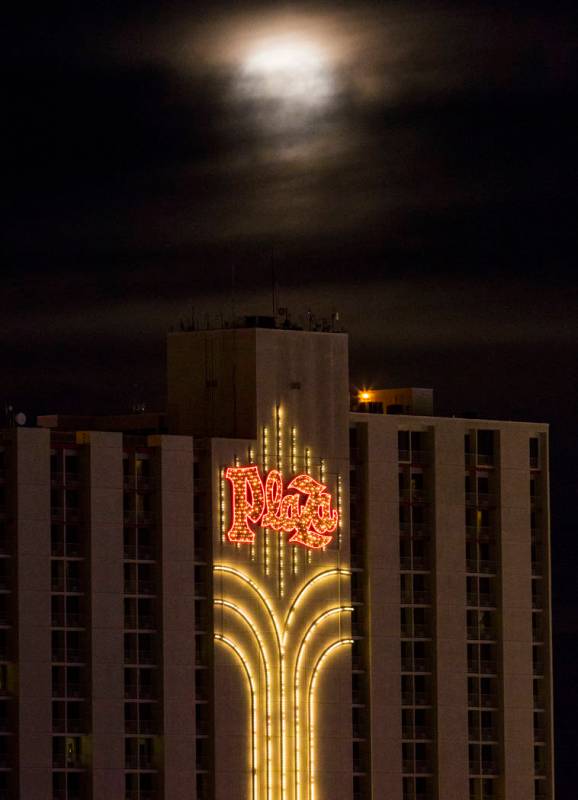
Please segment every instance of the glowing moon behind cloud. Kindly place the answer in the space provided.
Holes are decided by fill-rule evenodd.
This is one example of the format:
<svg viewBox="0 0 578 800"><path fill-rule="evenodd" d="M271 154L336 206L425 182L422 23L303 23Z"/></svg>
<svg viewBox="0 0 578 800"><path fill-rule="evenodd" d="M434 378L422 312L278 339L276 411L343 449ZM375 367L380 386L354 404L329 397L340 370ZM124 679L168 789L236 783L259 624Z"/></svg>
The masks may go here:
<svg viewBox="0 0 578 800"><path fill-rule="evenodd" d="M328 59L322 48L311 41L297 37L271 37L255 43L240 64L238 87L242 94L256 101L263 101L277 104L288 111L293 110L297 113L322 109L329 103L335 91L334 80Z"/></svg>

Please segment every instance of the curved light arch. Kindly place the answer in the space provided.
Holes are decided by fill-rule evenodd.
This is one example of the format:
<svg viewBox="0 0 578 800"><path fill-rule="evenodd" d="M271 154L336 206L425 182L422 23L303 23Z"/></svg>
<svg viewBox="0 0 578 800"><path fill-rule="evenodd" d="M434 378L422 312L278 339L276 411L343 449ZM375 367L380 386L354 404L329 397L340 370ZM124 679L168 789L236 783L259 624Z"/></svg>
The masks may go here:
<svg viewBox="0 0 578 800"><path fill-rule="evenodd" d="M255 582L241 571L225 565L218 564L213 567L215 572L219 572L231 575L237 578L256 593L266 610L274 629L279 661L279 675L281 708L280 721L281 743L281 800L285 800L286 792L286 748L285 723L286 709L285 686L285 668L284 645L282 640L278 621L266 595Z"/></svg>
<svg viewBox="0 0 578 800"><path fill-rule="evenodd" d="M299 590L290 604L285 620L282 639L284 645L288 632L289 627L293 616L304 595L318 582L333 575L346 576L350 576L352 571L340 568L333 568L316 574L313 578L309 579Z"/></svg>
<svg viewBox="0 0 578 800"><path fill-rule="evenodd" d="M243 668L248 683L251 699L251 772L252 800L259 800L258 767L258 741L257 718L256 696L254 679L248 666L246 656L234 642L220 634L214 634L215 641L219 642L230 649L237 657Z"/></svg>
<svg viewBox="0 0 578 800"><path fill-rule="evenodd" d="M237 605L229 601L221 599L214 599L214 605L228 608L241 617L246 624L251 630L257 643L263 664L265 675L265 695L266 701L265 706L266 728L266 753L267 757L266 770L266 793L268 800L272 800L272 783L271 779L272 757L271 716L271 686L270 667L269 663L262 640L254 623L251 617L247 614Z"/></svg>
<svg viewBox="0 0 578 800"><path fill-rule="evenodd" d="M309 793L308 800L315 800L315 720L313 698L318 675L323 664L331 654L341 647L352 644L354 640L350 638L339 640L330 645L321 653L316 662L310 678L308 696L308 718L307 733L309 760Z"/></svg>
<svg viewBox="0 0 578 800"><path fill-rule="evenodd" d="M301 752L299 743L300 737L299 673L301 661L305 648L310 637L318 626L326 619L337 614L353 612L353 606L341 606L327 610L311 622L306 631L300 643L295 664L294 673L294 734L295 750L294 754L295 762L295 792L296 800L300 800L301 796L301 778L300 759Z"/></svg>
<svg viewBox="0 0 578 800"><path fill-rule="evenodd" d="M280 628L275 614L267 597L255 582L241 571L231 567L219 564L215 564L213 568L214 572L220 572L232 575L236 577L250 587L259 597L266 609L273 626L275 632L279 653L281 653L282 645L282 640L280 632Z"/></svg>

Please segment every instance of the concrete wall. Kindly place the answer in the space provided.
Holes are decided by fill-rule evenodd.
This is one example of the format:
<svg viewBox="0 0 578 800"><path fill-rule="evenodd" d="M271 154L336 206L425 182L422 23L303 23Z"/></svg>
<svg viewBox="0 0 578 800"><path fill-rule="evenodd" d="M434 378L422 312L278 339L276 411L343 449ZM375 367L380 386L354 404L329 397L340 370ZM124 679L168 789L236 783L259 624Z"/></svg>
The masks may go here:
<svg viewBox="0 0 578 800"><path fill-rule="evenodd" d="M193 493L193 447L191 438L164 436L153 439L160 448L161 506L159 510L162 535L162 582L163 590L162 613L163 655L162 671L163 675L164 795L167 800L189 800L194 795L195 777L195 691L194 680L195 658L194 612Z"/></svg>
<svg viewBox="0 0 578 800"><path fill-rule="evenodd" d="M88 449L90 492L90 571L92 710L92 784L93 800L120 800L124 795L124 660L123 637L124 622L123 599L123 509L122 434L92 432L81 437Z"/></svg>
<svg viewBox="0 0 578 800"><path fill-rule="evenodd" d="M52 796L51 771L52 767L51 658L50 616L51 612L50 583L50 432L20 428L16 433L17 451L17 505L18 645L19 664L18 679L19 709L19 795L27 800L50 800Z"/></svg>

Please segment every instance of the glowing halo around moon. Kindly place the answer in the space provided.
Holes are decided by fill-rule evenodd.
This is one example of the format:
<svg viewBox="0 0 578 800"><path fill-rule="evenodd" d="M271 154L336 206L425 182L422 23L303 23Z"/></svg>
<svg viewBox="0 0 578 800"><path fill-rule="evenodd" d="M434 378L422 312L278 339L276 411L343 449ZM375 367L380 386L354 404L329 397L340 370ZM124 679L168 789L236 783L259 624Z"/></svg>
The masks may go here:
<svg viewBox="0 0 578 800"><path fill-rule="evenodd" d="M298 113L310 113L323 110L331 101L335 93L335 80L328 58L322 47L311 41L297 37L284 36L268 38L254 44L241 61L238 77L238 89L241 95L253 100L277 105L281 111Z"/></svg>

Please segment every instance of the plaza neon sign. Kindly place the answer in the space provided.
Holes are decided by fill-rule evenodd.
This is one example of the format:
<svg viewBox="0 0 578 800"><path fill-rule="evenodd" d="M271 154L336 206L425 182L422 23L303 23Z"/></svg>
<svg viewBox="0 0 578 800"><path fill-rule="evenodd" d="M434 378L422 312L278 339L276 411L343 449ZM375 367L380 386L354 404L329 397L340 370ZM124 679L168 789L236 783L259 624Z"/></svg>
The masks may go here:
<svg viewBox="0 0 578 800"><path fill-rule="evenodd" d="M257 466L227 467L225 476L232 486L232 503L231 524L227 534L229 541L236 543L253 543L255 539L254 525L281 533L292 534L288 541L312 549L324 548L331 542L339 522L338 511L331 506L332 498L325 485L306 474L301 474L292 479L286 488L289 493L285 493L282 475L278 470L271 470L266 476L264 481Z"/></svg>

